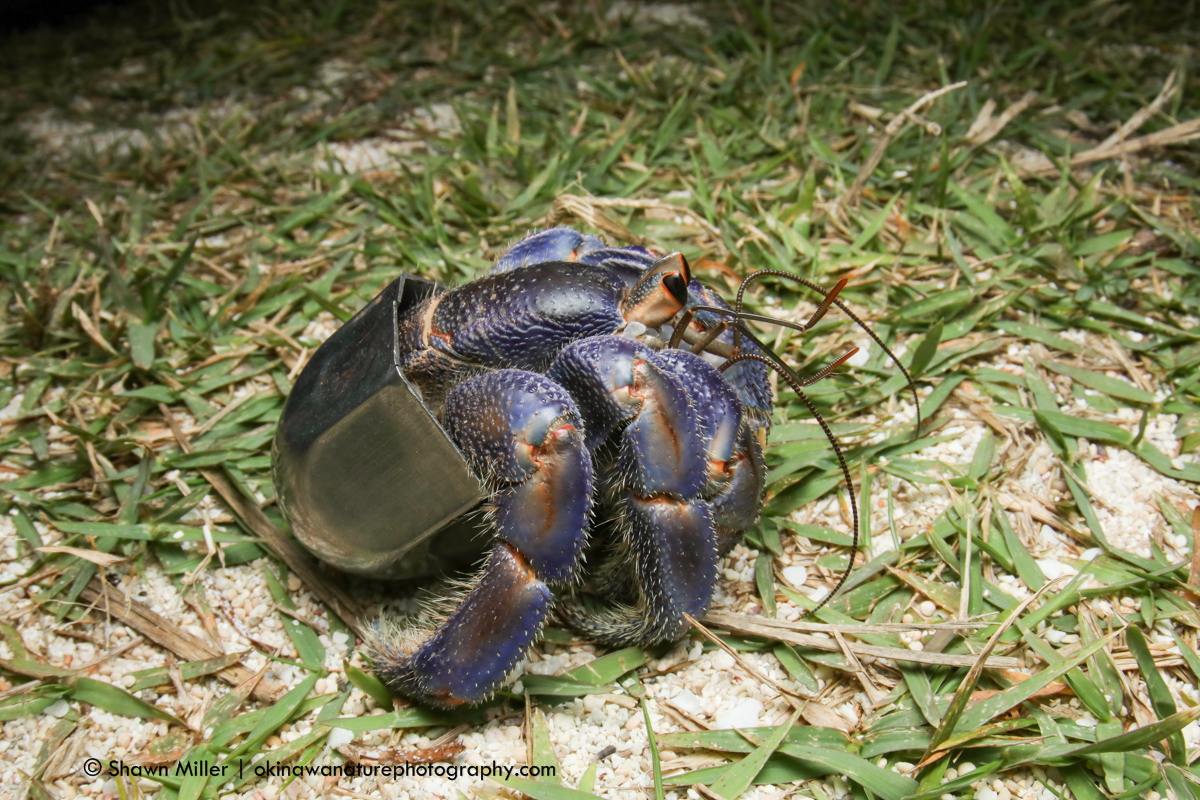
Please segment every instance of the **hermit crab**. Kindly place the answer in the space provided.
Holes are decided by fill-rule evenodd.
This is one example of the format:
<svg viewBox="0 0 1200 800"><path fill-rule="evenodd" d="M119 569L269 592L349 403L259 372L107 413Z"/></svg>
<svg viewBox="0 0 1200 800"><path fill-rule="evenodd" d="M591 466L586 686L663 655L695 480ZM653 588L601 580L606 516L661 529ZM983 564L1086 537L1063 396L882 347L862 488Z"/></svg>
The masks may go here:
<svg viewBox="0 0 1200 800"><path fill-rule="evenodd" d="M483 701L506 682L553 612L587 636L608 645L647 645L679 639L711 603L720 558L758 518L764 492L764 448L773 413L768 371L774 369L816 416L835 449L848 485L851 477L836 442L802 389L832 373L853 351L808 378L801 378L750 333L744 322L759 320L807 331L835 304L862 326L891 358L889 349L836 298L845 281L828 292L787 272L759 271L745 279L733 308L692 276L685 257L640 246L608 247L600 238L560 226L530 235L506 250L486 276L451 290L406 274L397 279L317 350L291 391L274 443L274 469L279 505L298 539L321 558L342 569L374 576L413 577L477 564L474 573L422 620L381 626L369 646L377 673L392 689L420 703L442 707ZM823 296L814 314L804 323L777 320L741 310L746 284L766 274L797 280Z"/></svg>

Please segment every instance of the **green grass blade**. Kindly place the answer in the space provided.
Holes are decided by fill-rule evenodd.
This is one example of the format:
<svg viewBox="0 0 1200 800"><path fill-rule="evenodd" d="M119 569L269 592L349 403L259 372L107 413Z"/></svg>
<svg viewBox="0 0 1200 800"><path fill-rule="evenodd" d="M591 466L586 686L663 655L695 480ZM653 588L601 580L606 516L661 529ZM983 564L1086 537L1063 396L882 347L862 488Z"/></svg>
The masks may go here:
<svg viewBox="0 0 1200 800"><path fill-rule="evenodd" d="M726 770L718 780L711 785L711 792L729 800L736 800L751 784L755 777L778 748L783 740L799 718L801 711L797 708L785 724L777 727L776 732L759 747ZM657 781L661 792L661 773Z"/></svg>

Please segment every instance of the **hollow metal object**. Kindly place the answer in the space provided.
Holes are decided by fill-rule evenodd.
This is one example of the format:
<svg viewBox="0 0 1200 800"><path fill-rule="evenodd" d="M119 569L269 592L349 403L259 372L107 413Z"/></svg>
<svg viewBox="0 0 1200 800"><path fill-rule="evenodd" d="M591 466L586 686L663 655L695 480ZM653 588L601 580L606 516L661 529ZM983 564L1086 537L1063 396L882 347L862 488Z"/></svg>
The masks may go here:
<svg viewBox="0 0 1200 800"><path fill-rule="evenodd" d="M296 380L281 417L273 447L273 472L278 504L298 540L322 560L345 571L378 577L404 578L424 576L461 568L484 553L487 542L468 515L487 496L461 455L399 368L397 321L406 310L442 288L435 283L407 274L400 276L320 346Z"/></svg>

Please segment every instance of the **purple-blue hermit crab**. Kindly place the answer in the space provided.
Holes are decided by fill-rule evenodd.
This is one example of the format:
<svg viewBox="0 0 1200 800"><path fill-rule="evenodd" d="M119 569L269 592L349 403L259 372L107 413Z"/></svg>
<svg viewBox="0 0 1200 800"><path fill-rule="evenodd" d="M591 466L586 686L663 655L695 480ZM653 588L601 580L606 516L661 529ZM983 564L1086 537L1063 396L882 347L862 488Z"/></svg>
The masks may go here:
<svg viewBox="0 0 1200 800"><path fill-rule="evenodd" d="M764 449L773 410L767 370L774 368L816 415L802 388L830 374L851 352L809 378L800 378L742 325L748 319L808 330L835 304L861 325L890 357L892 353L836 298L845 281L829 292L789 273L766 270L747 277L733 308L692 276L685 257L638 246L609 247L598 237L559 227L532 234L506 250L486 276L449 291L418 279L399 279L316 352L291 392L274 449L279 503L298 538L325 559L352 572L432 572L468 539L486 545L484 565L425 620L404 625L383 625L369 646L377 673L395 691L421 703L443 707L483 701L506 682L555 608L570 625L599 642L615 646L648 645L677 640L709 608L721 558L757 520L764 492ZM805 324L780 321L741 311L742 295L750 279L769 274L799 281L824 297ZM474 507L481 510L475 535L446 525ZM848 485L850 471L830 435ZM472 477L440 474L457 468Z"/></svg>

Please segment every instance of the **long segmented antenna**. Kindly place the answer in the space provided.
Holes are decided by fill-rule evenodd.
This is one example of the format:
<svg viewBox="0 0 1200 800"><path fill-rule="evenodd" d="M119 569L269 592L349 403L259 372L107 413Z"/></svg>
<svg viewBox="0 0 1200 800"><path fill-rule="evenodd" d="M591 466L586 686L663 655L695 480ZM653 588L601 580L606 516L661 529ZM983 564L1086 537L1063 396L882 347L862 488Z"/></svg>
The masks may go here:
<svg viewBox="0 0 1200 800"><path fill-rule="evenodd" d="M808 332L807 323L798 323L751 312L704 305L696 305L683 312L679 322L675 327L668 348L678 347L680 340L687 338L690 324L697 312L703 311L730 317L736 320L749 320L786 327L801 332ZM740 347L741 326L735 326L735 346L730 352L736 352ZM698 347L699 341L709 343L716 338L711 331L695 343ZM713 350L720 356L725 354Z"/></svg>
<svg viewBox="0 0 1200 800"><path fill-rule="evenodd" d="M803 386L809 386L828 376L857 352L858 348L853 349L819 371L816 375L806 378L800 376L769 347L761 342L740 324L740 320L753 320L804 331L806 323L796 323L750 312L741 312L715 306L697 305L685 312L678 323L668 344L668 348L678 347L681 339L693 345L692 353L708 352L729 359L740 353L728 345L714 341L729 325L724 321L702 336L690 334L688 326L696 311L704 311L733 318L738 321L735 325L735 336L739 333L749 338L767 354L775 367Z"/></svg>
<svg viewBox="0 0 1200 800"><path fill-rule="evenodd" d="M910 374L897 357L870 327L847 307L837 296L847 283L844 278L828 293L817 284L804 278L781 270L769 269L761 269L746 276L739 287L735 309L740 314L746 288L755 280L767 276L774 276L791 280L821 294L824 299L806 325L809 329L823 317L831 304L836 306L866 333L888 356L905 377L912 393L916 410L916 426L914 430L914 439L918 436L922 422L919 397L917 393L915 384ZM734 353L740 353L740 336L742 331L735 326L734 335ZM776 324L785 324L782 320Z"/></svg>
<svg viewBox="0 0 1200 800"><path fill-rule="evenodd" d="M847 279L843 278L827 293L817 287L823 297L822 301L806 323L802 325L802 330L806 332L813 327L824 317L832 303L836 302L837 297L847 284ZM789 275L780 271L768 270L758 270L744 278L739 288L735 307L738 312L742 312L744 292L751 281L758 276L770 273L785 276ZM734 339L734 349L740 352L740 332L735 330Z"/></svg>
<svg viewBox="0 0 1200 800"><path fill-rule="evenodd" d="M833 598L846 582L854 568L854 554L857 554L859 535L859 517L854 495L852 479L847 463L837 440L811 400L802 389L802 383L790 369L786 371L777 369L779 365L771 359L755 353L743 353L734 356L726 361L719 369L723 371L738 362L750 360L759 362L776 369L814 416L834 450L847 486L852 519L852 534L851 557L848 565L835 586L808 614L814 614L822 608ZM821 372L826 373L853 354L853 350ZM812 382L821 378L817 377Z"/></svg>
<svg viewBox="0 0 1200 800"><path fill-rule="evenodd" d="M853 570L859 537L859 517L854 495L852 478L840 446L827 424L803 389L827 377L856 353L858 348L853 349L808 378L802 378L771 349L762 343L745 328L742 321L753 321L776 325L807 333L825 316L831 306L835 305L870 336L888 356L905 377L912 392L916 409L916 424L913 437L918 436L922 424L919 399L912 377L897 357L870 327L839 300L838 296L848 283L844 277L828 292L807 279L779 270L764 269L753 272L744 279L739 287L734 310L697 304L684 312L672 332L668 347L675 348L684 340L691 344L693 353L709 352L727 359L719 368L722 372L739 362L751 360L762 363L778 372L802 401L818 422L837 457L849 494L852 519L852 540L850 561L835 587L810 613L814 614L826 605L843 587ZM823 300L805 323L798 323L742 310L745 290L753 280L765 276L774 276L790 279L821 294ZM733 319L734 344L732 348L715 340L731 326L727 318L702 334L690 332L690 325L696 314L703 311ZM755 342L766 355L741 352L741 338L743 334Z"/></svg>
<svg viewBox="0 0 1200 800"><path fill-rule="evenodd" d="M735 322L735 336L740 332L752 339L766 354L728 352L727 359L718 369L722 372L738 362L750 360L762 363L777 371L804 403L818 422L831 445L840 464L851 500L852 524L852 553L857 554L859 534L858 510L855 503L852 479L841 448L826 422L802 388L813 384L827 377L859 350L854 348L823 368L816 374L807 378L800 377L772 349L757 341L749 331L742 330L741 320L752 319L775 323L787 327L804 330L804 325L751 313L710 306L695 306L686 313L673 333L669 347L677 347L695 311L708 311L733 318ZM706 349L717 354L723 355L710 345L728 323L724 321L698 340L692 352ZM854 568L854 555L834 588L810 613L816 613L832 599L845 583ZM825 312L819 309L814 315L817 319Z"/></svg>

